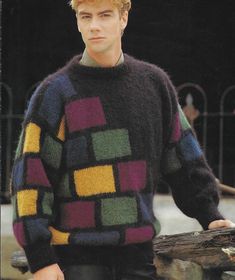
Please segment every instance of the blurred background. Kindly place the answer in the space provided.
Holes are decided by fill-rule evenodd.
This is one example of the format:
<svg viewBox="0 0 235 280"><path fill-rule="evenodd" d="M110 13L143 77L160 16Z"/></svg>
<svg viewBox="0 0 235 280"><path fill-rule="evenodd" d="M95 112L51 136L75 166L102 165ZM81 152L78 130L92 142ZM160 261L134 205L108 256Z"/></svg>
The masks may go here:
<svg viewBox="0 0 235 280"><path fill-rule="evenodd" d="M235 189L235 55L235 16L234 1L224 0L132 0L133 7L130 13L128 26L123 37L123 51L140 59L148 61L162 67L170 76L177 89L180 103L188 119L196 132L199 141L216 176L223 183ZM11 220L10 192L9 187L9 176L25 110L29 100L38 83L48 75L64 65L72 56L82 52L84 47L79 32L77 31L75 15L65 0L7 0L2 2L2 70L1 93L2 104L1 125L2 140L1 183L0 193L2 217L2 244L6 244L5 239L13 245L2 256L2 269L9 264L9 256L16 245L13 240L10 224ZM191 222L176 209L168 195L170 189L165 185L160 185L159 192L158 211L163 218L162 234L195 230L200 228L196 221ZM222 206L224 213L231 213L231 220L235 215L235 209L234 196L223 192ZM177 225L186 223L187 228L177 226L169 222L174 216L179 218ZM18 276L13 279L27 279Z"/></svg>

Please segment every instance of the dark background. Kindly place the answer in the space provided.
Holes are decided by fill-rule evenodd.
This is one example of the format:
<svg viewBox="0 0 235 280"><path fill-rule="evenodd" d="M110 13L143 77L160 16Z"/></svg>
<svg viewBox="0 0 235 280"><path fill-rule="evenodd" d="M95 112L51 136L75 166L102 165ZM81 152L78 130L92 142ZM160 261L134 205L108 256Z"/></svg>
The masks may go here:
<svg viewBox="0 0 235 280"><path fill-rule="evenodd" d="M176 86L188 82L199 84L206 91L208 102L208 112L214 113L219 112L220 99L225 89L235 84L235 9L234 0L213 1L207 0L132 0L133 7L130 13L128 26L123 37L123 50L131 55L158 65L167 71ZM9 85L14 95L13 110L14 114L23 114L26 105L25 98L32 93L28 91L33 85L60 67L74 55L81 52L84 47L80 35L77 30L75 15L66 1L62 0L3 0L2 31L3 40L2 47L2 81ZM234 117L225 117L224 156L225 161L224 170L224 182L231 185L235 185L235 159L235 126ZM219 116L208 117L208 141L207 154L209 162L218 177L218 149L219 137L218 130ZM195 126L200 142L202 138L201 129L204 120L199 118ZM19 122L15 121L12 148L15 149L17 135L19 131ZM235 96L233 91L233 98L230 98L226 105L229 111L235 110ZM3 114L7 112L8 101L3 94ZM198 100L198 107L202 106L201 100ZM3 135L3 146L7 143Z"/></svg>

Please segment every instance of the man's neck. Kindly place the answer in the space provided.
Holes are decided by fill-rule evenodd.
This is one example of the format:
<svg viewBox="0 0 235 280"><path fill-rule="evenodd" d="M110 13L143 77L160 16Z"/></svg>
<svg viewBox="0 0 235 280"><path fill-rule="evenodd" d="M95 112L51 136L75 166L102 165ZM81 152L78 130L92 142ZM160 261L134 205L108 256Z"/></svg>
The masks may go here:
<svg viewBox="0 0 235 280"><path fill-rule="evenodd" d="M122 50L120 48L120 50L116 52L104 53L94 53L91 51L87 49L87 53L91 59L97 62L97 64L101 66L102 67L112 67L118 64L119 61L122 54Z"/></svg>
<svg viewBox="0 0 235 280"><path fill-rule="evenodd" d="M79 63L86 66L93 67L102 67L102 66L98 64L95 60L90 57L86 49L85 49L83 53L82 57ZM119 59L117 63L115 64L118 65L124 62L124 56L122 51Z"/></svg>

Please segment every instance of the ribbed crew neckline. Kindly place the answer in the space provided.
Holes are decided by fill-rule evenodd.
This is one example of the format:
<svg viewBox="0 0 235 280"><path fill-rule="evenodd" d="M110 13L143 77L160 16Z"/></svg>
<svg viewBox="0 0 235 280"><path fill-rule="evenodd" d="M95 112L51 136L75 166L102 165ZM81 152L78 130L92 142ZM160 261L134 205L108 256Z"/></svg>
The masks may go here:
<svg viewBox="0 0 235 280"><path fill-rule="evenodd" d="M124 62L118 65L111 67L96 67L83 65L79 63L80 60L83 54L79 54L72 58L68 64L67 65L69 73L72 78L76 80L79 79L79 76L82 76L83 79L87 77L87 78L91 78L92 77L96 79L109 79L121 77L121 76L127 74L129 70L130 72L130 68L128 65L131 59L131 57L125 54L124 55Z"/></svg>

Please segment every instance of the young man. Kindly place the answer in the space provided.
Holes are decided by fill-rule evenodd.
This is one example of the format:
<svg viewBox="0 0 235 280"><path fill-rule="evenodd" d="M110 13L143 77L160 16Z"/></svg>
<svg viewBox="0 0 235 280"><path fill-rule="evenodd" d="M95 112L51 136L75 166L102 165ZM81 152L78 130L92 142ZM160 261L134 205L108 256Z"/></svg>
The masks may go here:
<svg viewBox="0 0 235 280"><path fill-rule="evenodd" d="M234 225L229 221L224 219L217 209L218 197L215 179L204 158L201 150L177 102L175 90L167 75L157 66L137 60L122 53L121 38L128 21L128 13L131 6L130 0L73 0L71 4L76 13L78 29L85 44L84 53L75 57L63 68L43 81L34 94L26 114L12 172L14 216L14 233L20 245L24 248L31 271L35 280L77 279L81 280L132 279L156 279L151 240L159 231L158 223L153 214L152 204L153 194L161 178L171 186L173 195L177 205L186 215L196 218L204 229L220 227L228 227Z"/></svg>

